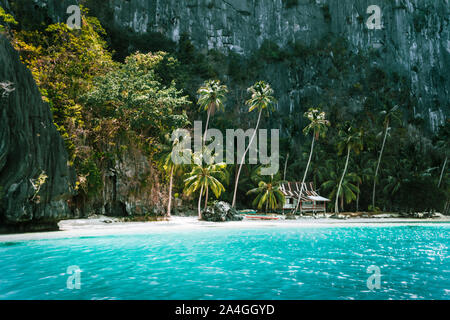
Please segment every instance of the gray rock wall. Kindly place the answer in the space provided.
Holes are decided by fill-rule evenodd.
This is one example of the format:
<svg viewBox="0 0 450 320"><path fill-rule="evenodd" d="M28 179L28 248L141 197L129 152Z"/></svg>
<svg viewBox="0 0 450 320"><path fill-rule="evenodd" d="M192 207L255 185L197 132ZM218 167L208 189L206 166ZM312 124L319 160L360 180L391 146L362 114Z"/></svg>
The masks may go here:
<svg viewBox="0 0 450 320"><path fill-rule="evenodd" d="M0 83L10 83L8 93L0 87L0 232L34 230L55 229L58 221L71 215L67 202L72 184L71 172L67 165L68 158L62 138L55 128L49 106L43 102L38 89L30 72L21 62L17 53L4 36L0 35ZM41 174L47 175L45 183L41 184L39 192L36 181Z"/></svg>
<svg viewBox="0 0 450 320"><path fill-rule="evenodd" d="M302 0L295 1L273 0L112 0L107 3L113 12L113 23L124 29L131 29L138 33L158 31L175 41L185 32L190 34L194 43L200 48L208 49L231 50L241 54L248 54L259 48L265 39L269 39L282 47L291 42L300 42L307 45L317 41L330 32L341 35L349 40L355 49L367 50L372 49L380 50L384 68L401 68L408 76L415 94L419 100L419 108L414 112L426 120L433 131L449 116L450 60L450 30L449 25L450 5L448 0ZM378 5L382 11L382 30L368 30L365 24L369 16L366 11L370 5ZM290 2L294 2L292 6L286 6ZM286 70L280 70L284 75ZM295 83L289 85L295 88Z"/></svg>
<svg viewBox="0 0 450 320"><path fill-rule="evenodd" d="M356 50L364 50L375 49L380 51L381 63L384 68L395 68L407 75L419 104L415 114L425 119L433 131L449 117L450 109L449 100L450 76L450 30L449 25L450 7L449 0L116 0L100 1L84 0L86 4L97 12L102 12L100 19L103 24L115 27L126 32L131 30L138 34L150 32L160 32L174 41L178 41L181 34L188 33L197 47L205 50L217 49L226 53L232 51L245 55L249 55L261 46L264 40L270 40L282 47L291 42L299 42L307 45L315 43L329 33L337 34L349 40ZM65 11L69 4L81 2L77 0L35 0L34 3L47 11L54 21L63 22L67 17ZM368 30L365 24L369 16L366 11L370 5L378 5L382 11L382 30ZM283 94L291 95L291 98L281 97L282 107L286 111L292 109L290 99L299 100L292 88L296 88L300 85L286 78L287 86L280 89ZM273 71L274 77L278 79L287 73L284 67Z"/></svg>

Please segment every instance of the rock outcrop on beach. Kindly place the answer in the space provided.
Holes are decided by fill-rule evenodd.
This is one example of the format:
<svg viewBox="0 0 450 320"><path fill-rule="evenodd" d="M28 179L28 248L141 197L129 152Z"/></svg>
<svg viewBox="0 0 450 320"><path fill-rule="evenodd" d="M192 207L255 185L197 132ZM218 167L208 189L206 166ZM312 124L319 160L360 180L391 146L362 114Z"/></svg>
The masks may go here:
<svg viewBox="0 0 450 320"><path fill-rule="evenodd" d="M68 160L67 153L62 138L53 123L53 119L48 105L42 101L41 95L30 72L21 62L18 54L4 36L0 35L0 109L1 116L0 121L0 232L48 230L57 229L57 221L71 216L67 201L71 194L73 175L67 164Z"/></svg>
<svg viewBox="0 0 450 320"><path fill-rule="evenodd" d="M244 218L233 208L232 208L230 204L225 202L220 201L215 203L214 206L206 208L202 213L203 220L213 222L239 221L240 221Z"/></svg>

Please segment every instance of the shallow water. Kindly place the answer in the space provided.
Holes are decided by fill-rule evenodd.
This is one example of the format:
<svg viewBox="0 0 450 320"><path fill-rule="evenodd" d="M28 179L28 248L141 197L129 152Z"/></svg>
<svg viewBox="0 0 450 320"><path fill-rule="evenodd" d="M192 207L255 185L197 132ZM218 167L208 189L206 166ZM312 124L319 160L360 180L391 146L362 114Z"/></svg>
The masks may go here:
<svg viewBox="0 0 450 320"><path fill-rule="evenodd" d="M438 224L427 226L296 228L205 228L197 230L155 231L149 234L110 236L0 243L0 299L446 299L450 299L449 225ZM68 266L78 266L81 270L81 289L67 289ZM366 270L373 264L381 269L380 289L369 290L367 284L370 274Z"/></svg>

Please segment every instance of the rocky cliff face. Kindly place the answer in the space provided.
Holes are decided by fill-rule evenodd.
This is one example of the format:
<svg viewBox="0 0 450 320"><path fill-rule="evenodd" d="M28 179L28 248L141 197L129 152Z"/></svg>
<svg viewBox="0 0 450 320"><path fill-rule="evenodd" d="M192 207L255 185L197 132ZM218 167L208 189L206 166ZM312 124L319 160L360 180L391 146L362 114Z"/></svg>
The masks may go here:
<svg viewBox="0 0 450 320"><path fill-rule="evenodd" d="M70 192L73 178L67 164L68 159L64 144L54 125L49 106L42 102L42 98L30 72L21 62L17 53L4 36L0 35L0 101L0 232L57 229L56 222L71 215L67 202Z"/></svg>
<svg viewBox="0 0 450 320"><path fill-rule="evenodd" d="M159 174L147 157L143 155L141 151L133 147L130 142L126 152L122 152L118 158L111 164L102 177L102 183L103 187L101 192L90 199L86 201L78 195L71 199L70 204L74 217L86 217L92 214L99 214L118 217L142 215L161 215L165 213L165 206L167 202L167 192L166 188L159 180Z"/></svg>
<svg viewBox="0 0 450 320"><path fill-rule="evenodd" d="M433 131L449 117L450 59L450 34L449 21L450 5L448 0L358 0L354 1L318 0L111 0L107 1L75 0L36 0L24 2L41 15L43 11L54 21L63 22L67 17L66 10L69 5L82 2L94 11L104 25L123 31L143 35L158 31L177 43L183 33L189 34L196 47L206 50L217 49L225 53L234 52L243 55L249 55L260 47L267 39L283 47L291 43L300 43L308 46L314 44L328 34L338 35L348 40L355 50L378 50L380 58L377 62L383 69L394 69L406 75L418 104L414 113L425 120ZM303 98L297 89L303 85L296 77L290 78L291 72L283 66L271 68L272 77L283 81L283 86L276 86L280 95L280 107L289 110ZM378 5L381 9L381 30L369 30L365 25L370 15L366 11L370 5Z"/></svg>
<svg viewBox="0 0 450 320"><path fill-rule="evenodd" d="M419 102L416 115L424 118L434 131L449 115L450 61L450 30L449 25L450 5L448 0L368 0L346 1L324 0L166 0L132 0L128 1L112 0L107 3L113 14L113 23L125 30L129 28L138 33L153 31L161 32L174 41L178 41L182 33L188 33L199 48L232 51L245 55L257 50L267 38L282 47L291 42L298 42L308 45L313 44L329 33L344 36L357 50L376 50L380 52L382 68L394 68L404 72L410 80L411 87ZM378 5L381 9L382 30L370 30L365 26L369 16L366 12L369 5ZM287 79L285 87L280 89L288 94L280 102L282 107L288 108L292 102L302 99L294 89L299 86L294 79ZM286 70L280 69L272 72L287 75Z"/></svg>

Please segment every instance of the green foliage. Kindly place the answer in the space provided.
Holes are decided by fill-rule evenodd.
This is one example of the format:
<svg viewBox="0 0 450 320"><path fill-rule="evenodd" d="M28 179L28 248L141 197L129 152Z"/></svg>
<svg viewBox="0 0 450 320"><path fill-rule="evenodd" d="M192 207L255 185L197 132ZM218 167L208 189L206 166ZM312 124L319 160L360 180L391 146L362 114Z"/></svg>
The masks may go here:
<svg viewBox="0 0 450 320"><path fill-rule="evenodd" d="M20 51L22 60L31 71L45 101L49 103L53 114L55 124L64 138L73 162L78 151L76 139L77 131L84 130L86 117L79 99L90 87L94 77L116 67L111 58L111 54L106 50L106 45L101 36L104 32L96 18L83 17L83 28L79 30L71 30L64 24L51 24L43 31L20 31L16 32L14 40L15 47Z"/></svg>
<svg viewBox="0 0 450 320"><path fill-rule="evenodd" d="M328 196L331 200L336 199L339 184L341 177L341 173L342 167L340 167L339 162L332 160L327 160L322 168L323 172L325 176L325 181L321 184L321 188L324 192L328 192ZM339 196L341 209L344 210L344 203L349 204L353 202L357 199L357 195L360 191L358 185L362 183L361 179L355 172L351 172L345 174L342 184L341 189ZM332 206L335 201L331 201L330 205Z"/></svg>
<svg viewBox="0 0 450 320"><path fill-rule="evenodd" d="M43 185L45 184L48 177L44 170L42 171L37 178L29 180L34 190L34 193L32 199L31 197L31 201L38 203L40 202L40 196L38 195Z"/></svg>
<svg viewBox="0 0 450 320"><path fill-rule="evenodd" d="M103 186L102 175L101 171L96 162L93 156L82 161L80 165L77 168L78 177L76 187L79 191L81 189L86 197L90 198L96 196L100 191Z"/></svg>
<svg viewBox="0 0 450 320"><path fill-rule="evenodd" d="M299 41L282 48L267 39L253 55L242 56L232 52L224 53L213 50L206 52L197 50L186 33L182 35L178 45L157 32L138 35L133 32L120 32L109 27L105 32L95 18L89 17L84 10L82 30L70 30L63 24L45 25L47 10L31 9L35 5L27 0L10 0L12 11L20 22L15 24L5 12L0 10L0 23L14 37L13 41L23 60L31 70L44 98L51 106L56 124L65 140L77 173L78 189L90 199L102 189L102 180L109 167L122 153L130 152L134 145L153 159L153 153L162 151L163 137L174 128L186 126L202 112L190 107L189 101L196 102L198 88L208 79L219 79L230 88L227 101L221 105L228 111L215 116L215 126L221 130L247 126L254 120L253 115L241 112L246 96L245 89L257 79L271 80L278 90L278 79L272 79L267 70L288 69L297 80L292 84L294 89L300 88L299 101L294 104L291 114L275 113L260 124L269 128L282 128L282 135L291 160L288 164L287 179L296 181L303 176L309 151L303 134L317 133L317 129L310 124L305 124L302 115L310 108L326 111L331 124L323 127L328 137L317 142L311 161L311 179L327 193L334 189L325 182L332 180L332 172L338 180L346 159L337 155L336 148L343 154L349 146L354 152L349 160L349 172L344 176L342 196L350 209L357 196L362 208L367 209L370 203L371 186L380 149L380 134L387 126L391 127L377 180L379 191L377 204L381 210L396 210L440 206L438 196L448 199L449 189L448 169L444 171L440 191L435 191L448 149L443 141L449 141L442 132L433 142L421 131L425 123L423 118L413 118L413 112L418 100L411 93L407 79L395 67L383 69L377 66L380 56L379 50L354 52L345 39L330 35L308 46ZM275 101L273 90L262 90L265 86L261 84L252 87L247 105L250 110L270 110ZM255 178L256 166L245 164L239 194L243 203L250 206L252 199L244 196L247 190L258 187L259 178ZM346 120L364 128L364 150L358 140L358 132L351 133L342 125ZM427 25L421 10L413 16L415 28L419 31ZM325 21L331 21L330 8L326 5L322 8ZM284 0L286 8L295 6L298 1ZM114 62L107 43L115 50L114 58L122 63ZM94 9L95 1L85 0L84 3ZM180 189L185 185L178 173L177 178ZM326 160L333 160L336 164L326 167ZM167 162L160 170L166 172L170 167ZM219 188L225 199L231 195ZM425 186L421 191L415 186L419 184Z"/></svg>
<svg viewBox="0 0 450 320"><path fill-rule="evenodd" d="M341 155L348 150L352 151L358 155L362 151L364 146L363 143L363 139L364 133L362 129L354 128L348 121L339 131L340 140L337 146L338 150L338 154Z"/></svg>
<svg viewBox="0 0 450 320"><path fill-rule="evenodd" d="M193 167L190 173L188 173L188 177L184 180L186 189L185 190L186 194L190 195L201 189L203 186L203 191L205 194L207 189L212 190L216 197L216 198L220 198L221 193L225 191L225 187L223 186L222 181L227 181L226 170L226 163L210 164L212 165L201 164L201 165L194 163Z"/></svg>
<svg viewBox="0 0 450 320"><path fill-rule="evenodd" d="M219 111L223 111L224 107L225 95L229 92L226 86L221 84L220 80L207 80L204 84L198 91L199 96L198 103L199 107L200 105L200 110L208 111L214 114L216 110Z"/></svg>
<svg viewBox="0 0 450 320"><path fill-rule="evenodd" d="M81 30L71 30L64 24L52 24L43 28L32 23L31 19L21 24L21 28L14 33L13 43L20 53L22 60L31 71L44 99L51 107L55 124L64 139L77 174L76 189L87 199L92 199L99 195L103 187L103 178L109 168L123 152L130 152L126 145L131 144L150 156L156 149L155 141L175 128L183 127L188 124L186 113L182 108L191 104L176 86L180 64L173 56L163 52L148 55L137 53L127 58L124 64L114 62L105 42L106 33L96 18L87 16L87 11L83 10L84 14L82 18L83 26Z"/></svg>
<svg viewBox="0 0 450 320"><path fill-rule="evenodd" d="M320 137L325 138L327 130L331 123L326 119L326 113L317 108L310 108L308 112L305 112L304 116L311 122L305 127L303 131L306 136L311 132L313 133L314 139L318 140Z"/></svg>
<svg viewBox="0 0 450 320"><path fill-rule="evenodd" d="M162 80L157 72L167 53L160 52L156 54L143 54L137 53L129 56L121 67L95 79L93 89L84 97L87 105L96 117L103 119L121 119L121 126L127 132L131 130L149 137L156 137L178 128L182 128L188 124L186 113L181 109L189 104L187 97L182 95L181 91L176 88L174 83L167 87L162 84Z"/></svg>
<svg viewBox="0 0 450 320"><path fill-rule="evenodd" d="M273 96L274 92L270 85L263 81L258 81L252 86L248 88L248 92L251 93L251 98L245 102L248 107L248 111L251 112L257 109L260 113L264 110L269 112L271 111L276 100Z"/></svg>
<svg viewBox="0 0 450 320"><path fill-rule="evenodd" d="M285 53L280 48L277 44L269 40L264 40L264 41L259 49L257 54L259 58L270 62L282 61L285 57Z"/></svg>
<svg viewBox="0 0 450 320"><path fill-rule="evenodd" d="M257 188L252 189L247 192L247 195L255 194L257 195L252 204L255 207L260 210L265 207L266 212L269 208L269 210L273 210L277 209L281 207L285 204L285 197L281 190L281 186L284 181L281 181L279 175L275 177L271 176L269 182L263 181L259 181Z"/></svg>
<svg viewBox="0 0 450 320"><path fill-rule="evenodd" d="M19 24L18 23L12 15L5 12L4 8L0 6L0 33L9 33L11 30L11 24L12 26L16 26Z"/></svg>

